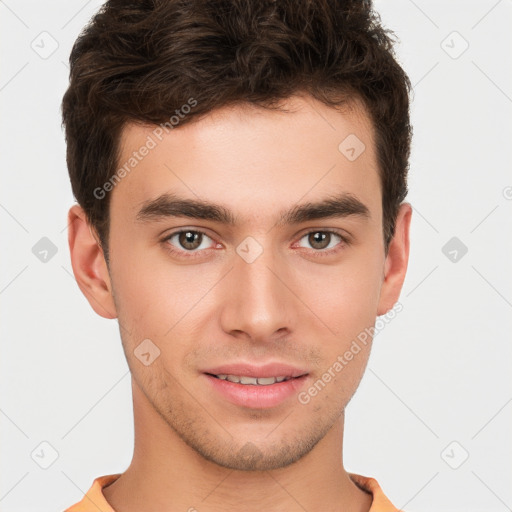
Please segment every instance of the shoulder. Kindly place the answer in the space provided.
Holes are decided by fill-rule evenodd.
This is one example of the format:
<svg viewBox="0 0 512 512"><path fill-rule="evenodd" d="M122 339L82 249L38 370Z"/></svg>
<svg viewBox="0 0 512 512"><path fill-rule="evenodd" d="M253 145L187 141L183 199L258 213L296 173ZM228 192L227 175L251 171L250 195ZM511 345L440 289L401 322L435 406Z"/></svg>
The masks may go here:
<svg viewBox="0 0 512 512"><path fill-rule="evenodd" d="M358 487L372 495L373 497L372 505L369 512L405 512L395 507L387 497L376 479L374 478L352 473L348 473L351 479Z"/></svg>
<svg viewBox="0 0 512 512"><path fill-rule="evenodd" d="M80 501L65 510L64 512L98 512L99 509L103 512L115 512L110 506L108 502L107 502L103 493L103 488L111 484L121 476L121 472L117 474L107 475L101 476L96 478L87 492Z"/></svg>

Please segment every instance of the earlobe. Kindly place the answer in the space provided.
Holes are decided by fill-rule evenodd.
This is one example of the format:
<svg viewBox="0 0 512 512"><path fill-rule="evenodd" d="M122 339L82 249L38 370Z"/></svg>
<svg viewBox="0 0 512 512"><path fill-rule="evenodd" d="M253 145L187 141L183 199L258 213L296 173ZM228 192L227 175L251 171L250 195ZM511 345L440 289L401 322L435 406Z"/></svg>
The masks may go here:
<svg viewBox="0 0 512 512"><path fill-rule="evenodd" d="M105 318L112 319L117 317L112 294L112 288L109 274L102 249L87 220L84 210L78 205L73 205L68 212L68 241L73 271L75 278L80 289L96 313Z"/></svg>
<svg viewBox="0 0 512 512"><path fill-rule="evenodd" d="M377 315L383 315L389 311L394 305L398 301L406 273L409 257L410 225L412 214L412 206L408 203L403 203L400 207L395 226L395 233L393 238L390 243L384 266L384 277L378 307Z"/></svg>

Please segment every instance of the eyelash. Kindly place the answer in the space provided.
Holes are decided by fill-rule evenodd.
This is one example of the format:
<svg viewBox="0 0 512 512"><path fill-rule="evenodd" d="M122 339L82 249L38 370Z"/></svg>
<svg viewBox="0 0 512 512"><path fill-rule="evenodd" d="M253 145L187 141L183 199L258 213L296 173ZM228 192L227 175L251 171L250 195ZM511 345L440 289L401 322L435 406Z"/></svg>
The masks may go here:
<svg viewBox="0 0 512 512"><path fill-rule="evenodd" d="M184 258L193 258L201 256L201 253L206 249L200 250L188 251L175 249L169 242L173 237L182 233L189 232L201 234L211 239L208 234L203 231L195 229L182 229L169 234L160 241L165 245L167 250L172 254L182 256L185 254ZM299 241L305 237L313 233L327 233L338 236L342 241L334 248L319 250L311 249L315 254L321 257L330 256L339 252L346 246L350 245L350 242L348 238L337 231L327 229L323 230L319 229L315 229L307 232L300 237Z"/></svg>

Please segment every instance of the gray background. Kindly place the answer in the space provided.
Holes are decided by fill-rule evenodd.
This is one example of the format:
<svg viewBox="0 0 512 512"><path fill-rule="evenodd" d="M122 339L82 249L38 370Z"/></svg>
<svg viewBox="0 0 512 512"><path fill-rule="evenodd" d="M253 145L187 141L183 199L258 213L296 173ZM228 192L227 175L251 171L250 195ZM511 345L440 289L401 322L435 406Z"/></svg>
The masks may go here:
<svg viewBox="0 0 512 512"><path fill-rule="evenodd" d="M399 36L398 57L414 85L412 120L414 127L409 200L413 205L411 260L401 299L403 310L377 336L364 380L347 410L345 456L347 470L376 478L392 502L410 512L439 511L504 511L512 508L512 452L511 319L512 297L511 246L512 176L510 170L512 138L511 0L451 1L380 0L375 3L385 25ZM66 213L73 202L65 162L65 146L60 124L60 101L67 85L69 49L83 26L102 2L98 1L0 1L1 72L0 76L1 162L0 218L2 233L0 284L2 355L0 425L2 439L0 511L59 511L79 500L97 476L124 471L131 460L133 434L130 380L116 321L98 317L83 297L72 274L67 244Z"/></svg>

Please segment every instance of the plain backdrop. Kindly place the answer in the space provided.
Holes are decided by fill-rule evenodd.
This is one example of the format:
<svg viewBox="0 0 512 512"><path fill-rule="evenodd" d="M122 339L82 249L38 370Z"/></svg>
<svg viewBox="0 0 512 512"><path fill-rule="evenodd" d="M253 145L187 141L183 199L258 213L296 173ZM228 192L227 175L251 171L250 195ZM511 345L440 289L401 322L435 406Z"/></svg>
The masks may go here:
<svg viewBox="0 0 512 512"><path fill-rule="evenodd" d="M392 502L410 512L444 511L499 512L512 509L512 388L511 383L512 241L512 65L512 0L447 1L415 0L380 0L375 3L385 25L398 36L397 54L414 87L411 111L414 134L411 160L409 200L414 207L410 263L401 298L403 309L376 337L365 377L347 409L344 464L347 470L376 478ZM69 51L79 32L102 2L96 0L24 1L4 0L0 2L0 174L1 263L0 267L1 405L0 511L56 512L80 500L97 476L125 471L132 457L133 435L130 379L120 340L117 321L98 317L81 294L72 274L67 243L66 214L73 201L66 167L64 137L61 129L60 102L67 86Z"/></svg>

